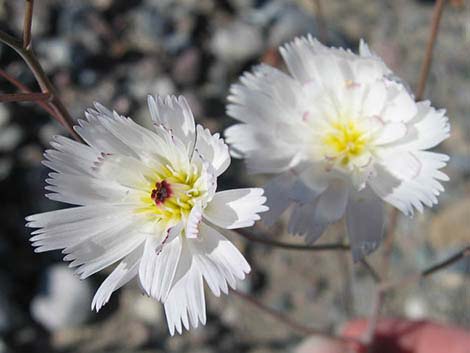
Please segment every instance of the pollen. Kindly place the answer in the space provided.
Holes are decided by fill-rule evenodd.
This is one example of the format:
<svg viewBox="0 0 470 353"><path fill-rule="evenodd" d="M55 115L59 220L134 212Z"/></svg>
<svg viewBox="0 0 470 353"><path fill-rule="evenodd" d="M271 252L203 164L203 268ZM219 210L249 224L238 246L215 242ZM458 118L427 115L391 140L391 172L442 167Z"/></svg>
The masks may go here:
<svg viewBox="0 0 470 353"><path fill-rule="evenodd" d="M342 121L332 123L330 127L324 135L322 139L325 149L325 156L327 160L338 162L343 166L346 166L354 159L361 156L366 150L368 146L368 134L358 126L357 122L351 119L352 120Z"/></svg>
<svg viewBox="0 0 470 353"><path fill-rule="evenodd" d="M137 213L145 213L149 218L159 222L168 223L175 223L187 217L194 205L197 199L205 195L206 190L200 188L198 181L200 176L200 172L197 168L188 171L178 170L167 166L159 170L155 170L155 176L150 180L147 188L148 192L145 196L142 196L140 206L136 210Z"/></svg>

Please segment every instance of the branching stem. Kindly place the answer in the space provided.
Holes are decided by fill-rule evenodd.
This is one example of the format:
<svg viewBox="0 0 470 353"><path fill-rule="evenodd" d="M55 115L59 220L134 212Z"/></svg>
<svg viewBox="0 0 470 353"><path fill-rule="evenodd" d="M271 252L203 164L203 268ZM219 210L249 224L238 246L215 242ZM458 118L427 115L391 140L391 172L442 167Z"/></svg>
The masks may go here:
<svg viewBox="0 0 470 353"><path fill-rule="evenodd" d="M33 6L34 2L31 0L26 0L26 5L23 34L23 42L18 41L17 39L2 31L0 31L0 42L2 42L17 52L28 66L37 81L42 93L50 95L50 100L49 104L55 112L53 116L56 119L63 125L76 140L81 141L80 137L75 132L73 129L73 120L57 94L53 86L36 57L32 49L31 42L31 33Z"/></svg>
<svg viewBox="0 0 470 353"><path fill-rule="evenodd" d="M290 250L305 251L346 251L350 249L349 245L340 243L331 243L327 244L311 245L295 244L278 241L265 237L256 236L249 232L243 229L238 229L233 232L239 235L248 240L266 245Z"/></svg>

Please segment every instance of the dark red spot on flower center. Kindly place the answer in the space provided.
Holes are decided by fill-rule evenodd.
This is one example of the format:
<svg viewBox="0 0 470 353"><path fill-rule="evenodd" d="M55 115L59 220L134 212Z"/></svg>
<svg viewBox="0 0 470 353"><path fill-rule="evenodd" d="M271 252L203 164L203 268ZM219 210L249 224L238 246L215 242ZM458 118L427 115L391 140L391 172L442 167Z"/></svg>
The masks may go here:
<svg viewBox="0 0 470 353"><path fill-rule="evenodd" d="M162 204L165 200L171 196L171 188L169 183L164 180L156 183L154 188L151 193L151 199L156 203L154 204L158 205Z"/></svg>

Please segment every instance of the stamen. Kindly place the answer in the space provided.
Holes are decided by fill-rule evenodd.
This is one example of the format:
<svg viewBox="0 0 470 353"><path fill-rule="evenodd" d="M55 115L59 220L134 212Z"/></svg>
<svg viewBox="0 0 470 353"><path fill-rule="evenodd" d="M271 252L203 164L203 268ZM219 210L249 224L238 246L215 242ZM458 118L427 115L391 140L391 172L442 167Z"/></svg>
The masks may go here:
<svg viewBox="0 0 470 353"><path fill-rule="evenodd" d="M322 140L326 149L325 154L325 159L331 163L335 164L336 161L343 167L347 167L350 163L358 158L368 149L368 133L361 128L354 120L346 120L348 121L334 122L330 125L329 130L323 137Z"/></svg>
<svg viewBox="0 0 470 353"><path fill-rule="evenodd" d="M155 188L151 190L151 198L155 203L157 205L161 205L166 199L170 197L172 192L171 189L170 184L164 180L155 184Z"/></svg>

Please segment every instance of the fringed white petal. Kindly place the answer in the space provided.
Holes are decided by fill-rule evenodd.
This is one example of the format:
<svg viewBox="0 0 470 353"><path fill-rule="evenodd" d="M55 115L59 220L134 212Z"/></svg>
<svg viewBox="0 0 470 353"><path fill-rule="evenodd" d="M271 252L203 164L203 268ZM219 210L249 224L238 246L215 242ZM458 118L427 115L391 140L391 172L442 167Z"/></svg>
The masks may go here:
<svg viewBox="0 0 470 353"><path fill-rule="evenodd" d="M197 242L195 241L191 242L194 251L194 255L202 271L203 276L214 295L219 296L221 291L226 294L228 293L227 284L234 289L238 280L243 280L250 271L250 266L237 248L219 232L203 222L200 227L201 235L201 241Z"/></svg>
<svg viewBox="0 0 470 353"><path fill-rule="evenodd" d="M398 208L407 215L413 215L415 209L421 212L423 211L423 205L430 207L438 202L437 197L444 189L440 182L449 180L447 176L439 170L445 166L449 158L445 155L424 151L417 151L415 152L403 153L396 155L390 155L381 166L376 166L377 176L369 181L372 188L376 193L386 201Z"/></svg>
<svg viewBox="0 0 470 353"><path fill-rule="evenodd" d="M218 176L226 170L230 164L230 156L228 151L228 147L225 143L222 138L219 138L219 134L212 135L208 129L204 129L201 125L197 125L197 135L196 148L200 154L204 156L212 165L216 173L216 176Z"/></svg>
<svg viewBox="0 0 470 353"><path fill-rule="evenodd" d="M229 229L233 229L251 226L261 217L257 214L269 210L263 205L266 199L263 195L263 189L259 188L248 188L246 189L236 189L217 192L212 200L207 206L203 213L204 217L211 222L220 227Z"/></svg>
<svg viewBox="0 0 470 353"><path fill-rule="evenodd" d="M181 239L181 255L177 264L173 264L175 273L172 281L170 290L167 297L163 299L166 317L170 334L174 336L175 330L181 335L183 328L188 329L191 327L197 328L200 321L204 325L206 322L205 301L202 274L197 262L194 257L189 246L189 241Z"/></svg>
<svg viewBox="0 0 470 353"><path fill-rule="evenodd" d="M141 257L142 257L143 247L141 246L125 257L119 264L103 282L98 289L92 301L91 308L98 312L109 300L113 292L114 292L126 284L136 276L138 272L139 264Z"/></svg>
<svg viewBox="0 0 470 353"><path fill-rule="evenodd" d="M148 235L145 244L143 255L139 267L139 279L142 287L148 295L158 300L164 301L169 293L176 271L180 258L184 261L184 255L182 258L182 245L183 241L180 236L160 247L162 240L152 235Z"/></svg>
<svg viewBox="0 0 470 353"><path fill-rule="evenodd" d="M183 328L197 327L199 323L206 324L205 303L202 278L204 278L212 292L218 297L222 292L227 294L228 286L235 288L237 280L242 280L250 270L250 266L235 246L218 232L202 222L200 228L201 236L198 240L184 239L181 257L179 262L172 286L164 305L170 333L172 336L175 332L182 333Z"/></svg>
<svg viewBox="0 0 470 353"><path fill-rule="evenodd" d="M191 152L193 150L195 142L195 124L192 112L185 98L181 96L177 97L173 96L168 96L164 97L158 96L156 98L148 95L148 102L149 108L153 122L158 126L160 125L171 131L179 139L185 143L187 151Z"/></svg>
<svg viewBox="0 0 470 353"><path fill-rule="evenodd" d="M97 205L77 207L38 214L26 217L28 227L35 228L40 228L32 232L31 242L34 247L36 252L40 252L68 248L73 246L91 237L95 234L105 231L129 215L129 207L111 204L109 205Z"/></svg>

